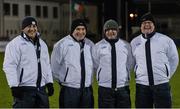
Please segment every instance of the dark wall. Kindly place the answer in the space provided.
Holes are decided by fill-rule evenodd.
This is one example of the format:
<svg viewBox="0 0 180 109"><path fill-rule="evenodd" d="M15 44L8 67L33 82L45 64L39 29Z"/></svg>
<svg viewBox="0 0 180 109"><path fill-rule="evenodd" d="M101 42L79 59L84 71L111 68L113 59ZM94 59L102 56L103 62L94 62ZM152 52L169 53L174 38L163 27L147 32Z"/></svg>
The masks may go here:
<svg viewBox="0 0 180 109"><path fill-rule="evenodd" d="M115 19L116 21L117 15L117 0L104 0L104 19L105 21L109 19Z"/></svg>

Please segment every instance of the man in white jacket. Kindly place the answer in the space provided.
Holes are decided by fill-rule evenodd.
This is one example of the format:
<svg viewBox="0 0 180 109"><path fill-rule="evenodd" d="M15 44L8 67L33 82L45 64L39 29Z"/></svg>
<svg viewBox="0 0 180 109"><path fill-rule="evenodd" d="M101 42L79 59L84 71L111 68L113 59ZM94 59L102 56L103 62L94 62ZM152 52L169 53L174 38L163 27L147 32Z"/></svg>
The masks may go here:
<svg viewBox="0 0 180 109"><path fill-rule="evenodd" d="M24 18L22 22L22 33L16 37L11 41L10 41L6 47L4 61L3 65L3 69L5 73L7 78L8 84L10 86L14 100L13 108L38 108L43 107L48 109L49 105L48 95L50 96L53 95L54 90L53 85L53 81L52 74L50 66L48 49L44 41L39 37L37 25L37 21L32 17L29 16ZM46 85L48 89L48 94L46 92Z"/></svg>
<svg viewBox="0 0 180 109"><path fill-rule="evenodd" d="M153 106L156 108L170 108L172 105L171 94L170 90L169 81L176 70L179 61L177 49L172 39L171 39L167 36L162 34L155 31L155 21L151 13L145 13L141 18L140 24L141 24L141 34L132 40L131 44L132 48L133 55L135 59L136 63L135 65L136 83L136 107L139 108L152 108Z"/></svg>
<svg viewBox="0 0 180 109"><path fill-rule="evenodd" d="M96 44L93 48L93 58L95 66L96 72L96 76L98 83L99 87L98 92L98 100L99 108L129 108L131 107L130 94L129 85L130 75L130 71L133 65L133 62L131 48L129 43L119 38L118 34L119 30L117 22L114 20L110 19L105 22L103 30L104 34L104 38Z"/></svg>
<svg viewBox="0 0 180 109"><path fill-rule="evenodd" d="M72 21L71 28L71 33L59 41L54 45L53 51L51 57L51 64L53 73L53 77L58 81L61 86L59 103L60 107L65 108L92 108L94 105L93 92L92 88L93 70L93 64L91 52L92 50L93 42L86 38L87 27L84 20L82 19L76 19Z"/></svg>

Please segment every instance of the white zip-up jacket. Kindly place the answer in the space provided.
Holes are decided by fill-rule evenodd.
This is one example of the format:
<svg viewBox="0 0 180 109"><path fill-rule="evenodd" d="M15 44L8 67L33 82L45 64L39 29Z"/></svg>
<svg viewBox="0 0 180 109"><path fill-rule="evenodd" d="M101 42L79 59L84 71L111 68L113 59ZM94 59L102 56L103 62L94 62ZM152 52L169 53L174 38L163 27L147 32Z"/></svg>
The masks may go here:
<svg viewBox="0 0 180 109"><path fill-rule="evenodd" d="M6 75L8 83L10 87L25 86L32 86L36 87L36 85L38 74L38 63L35 46L33 44L31 41L27 40L27 38L25 34L22 35L24 35L23 37L20 35L15 38L10 42L9 42L7 46L6 45L5 56L3 65L3 69ZM42 77L41 82L41 86L43 86L47 83L53 83L52 73L51 70L50 66L48 49L46 45L43 41L44 40L39 39L40 44L41 48L40 60L41 64Z"/></svg>
<svg viewBox="0 0 180 109"><path fill-rule="evenodd" d="M98 82L99 86L110 88L112 88L111 85L112 77L111 54L111 50L112 48L109 42L104 39L103 39L97 43L96 44L93 48L93 58L95 66L96 72L96 78ZM120 39L115 43L116 51L116 58L117 78L117 82L116 86L117 88L122 87L129 85L130 75L130 71L133 65L133 62L131 49L130 44Z"/></svg>
<svg viewBox="0 0 180 109"><path fill-rule="evenodd" d="M81 55L80 46L79 42L75 41L72 37L73 36L68 35L59 41L54 45L53 51L51 57L51 65L53 73L53 77L60 83L65 86L76 88L80 88L81 80L81 72L80 55ZM87 87L91 86L93 77L93 64L91 51L92 51L93 42L86 38L85 37L84 51L85 69L85 87Z"/></svg>
<svg viewBox="0 0 180 109"><path fill-rule="evenodd" d="M179 61L177 49L172 39L171 39L167 36L157 32L150 38L151 52L151 56L153 75L154 81L154 85L156 85L164 83L169 82L169 80L172 76L176 70ZM135 67L136 79L136 83L137 83L145 85L149 85L148 75L147 71L146 58L145 43L148 40L142 37L144 36L140 35L139 36L133 39L131 43L133 55L135 59L136 63Z"/></svg>

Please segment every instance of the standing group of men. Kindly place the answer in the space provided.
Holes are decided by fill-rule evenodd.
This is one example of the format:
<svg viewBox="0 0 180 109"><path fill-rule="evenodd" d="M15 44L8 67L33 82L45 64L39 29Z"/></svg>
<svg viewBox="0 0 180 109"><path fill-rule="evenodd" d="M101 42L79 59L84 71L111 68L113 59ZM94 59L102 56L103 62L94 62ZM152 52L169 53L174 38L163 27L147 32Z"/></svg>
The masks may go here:
<svg viewBox="0 0 180 109"><path fill-rule="evenodd" d="M75 107L94 108L94 101L92 85L94 73L95 71L98 84L98 104L101 109L106 107L113 108L119 107L124 108L131 108L130 92L129 88L130 74L131 70L134 68L136 83L136 95L135 104L137 108L142 108L146 107L150 108L155 107L163 107L170 108L172 105L169 81L176 70L179 61L177 49L172 39L167 36L160 33L156 32L156 26L155 21L151 13L147 13L141 17L140 26L141 34L132 40L130 44L119 37L119 27L117 22L111 19L106 21L103 28L104 38L95 44L86 37L87 29L86 23L81 19L77 19L72 22L70 34L58 41L54 46L50 60L47 46L40 37L38 32L37 21L32 17L26 17L22 23L22 33L12 40L6 47L3 69L5 73L14 98L14 102L13 107L49 107L48 95L52 96L54 92L53 83L53 77L61 86L59 101L60 107L67 108ZM48 93L46 93L46 88L48 89Z"/></svg>

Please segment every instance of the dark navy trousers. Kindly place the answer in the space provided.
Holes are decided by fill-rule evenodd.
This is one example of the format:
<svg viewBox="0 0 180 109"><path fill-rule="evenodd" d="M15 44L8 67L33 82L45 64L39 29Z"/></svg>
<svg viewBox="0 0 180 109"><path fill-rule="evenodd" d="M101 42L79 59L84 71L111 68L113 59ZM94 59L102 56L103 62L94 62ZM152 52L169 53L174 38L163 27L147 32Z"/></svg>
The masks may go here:
<svg viewBox="0 0 180 109"><path fill-rule="evenodd" d="M49 103L48 96L46 92L45 87L40 87L42 88L38 89L35 87L34 87L25 86L21 87L23 91L22 92L22 97L18 98L14 97L13 109L14 108L49 108Z"/></svg>
<svg viewBox="0 0 180 109"><path fill-rule="evenodd" d="M93 108L94 106L94 102L93 91L92 86L84 88L80 89L82 88L75 88L64 86L61 85L60 95L59 100L59 107L62 108Z"/></svg>
<svg viewBox="0 0 180 109"><path fill-rule="evenodd" d="M172 107L172 103L171 96L170 87L169 83L165 83L161 84L152 86L147 86L139 84L136 84L136 98L135 102L136 108L154 108L152 107L159 108L170 108Z"/></svg>
<svg viewBox="0 0 180 109"><path fill-rule="evenodd" d="M103 87L99 86L98 93L98 102L99 108L130 108L131 106L130 93L129 86L127 86L119 88L114 89L110 88Z"/></svg>

